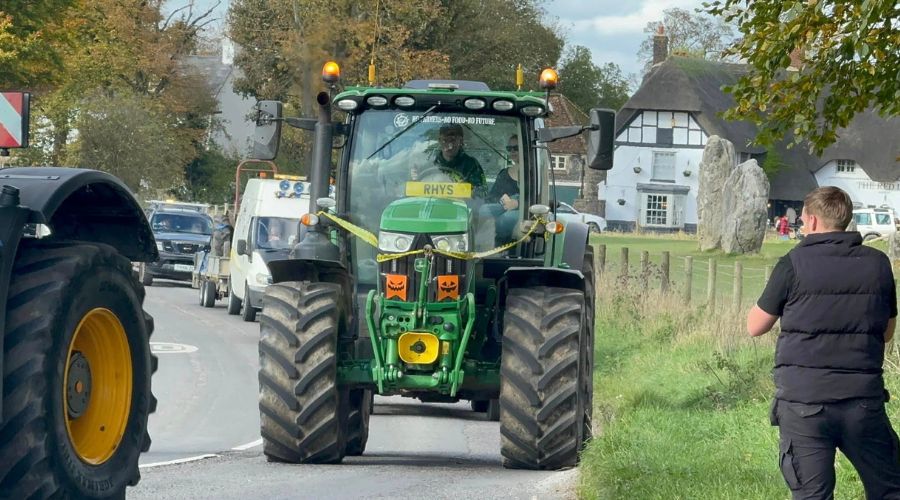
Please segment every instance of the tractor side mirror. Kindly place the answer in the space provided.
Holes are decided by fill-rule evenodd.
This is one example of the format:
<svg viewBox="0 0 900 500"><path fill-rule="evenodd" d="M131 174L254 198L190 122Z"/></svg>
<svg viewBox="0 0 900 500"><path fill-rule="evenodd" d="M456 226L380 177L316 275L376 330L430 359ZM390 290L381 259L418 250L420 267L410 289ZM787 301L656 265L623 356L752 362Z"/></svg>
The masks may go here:
<svg viewBox="0 0 900 500"><path fill-rule="evenodd" d="M239 255L248 255L247 248L247 241L242 239L241 239L237 241L236 246L236 253Z"/></svg>
<svg viewBox="0 0 900 500"><path fill-rule="evenodd" d="M279 101L259 101L256 106L256 127L252 138L253 142L251 154L251 159L262 160L273 160L277 155L279 149L281 129L283 104Z"/></svg>
<svg viewBox="0 0 900 500"><path fill-rule="evenodd" d="M588 137L588 146L587 157L589 168L597 170L610 170L613 166L615 122L615 112L611 110L594 108L590 110L590 129Z"/></svg>

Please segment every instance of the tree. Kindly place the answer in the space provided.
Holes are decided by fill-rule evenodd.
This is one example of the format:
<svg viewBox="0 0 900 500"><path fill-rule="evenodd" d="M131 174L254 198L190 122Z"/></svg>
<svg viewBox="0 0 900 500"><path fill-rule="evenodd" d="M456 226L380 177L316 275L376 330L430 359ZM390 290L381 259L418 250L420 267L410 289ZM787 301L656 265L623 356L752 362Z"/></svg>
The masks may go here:
<svg viewBox="0 0 900 500"><path fill-rule="evenodd" d="M560 66L560 91L581 109L585 111L595 107L609 108L617 110L628 100L628 82L618 65L609 62L600 67L593 63L590 50L582 46L575 46L568 51Z"/></svg>
<svg viewBox="0 0 900 500"><path fill-rule="evenodd" d="M648 22L644 30L647 35L646 39L642 42L638 52L638 58L645 63L645 69L649 69L653 55L653 40L661 23L668 38L669 53L711 60L718 60L722 59L725 49L734 37L734 32L732 26L721 19L704 14L695 13L679 8L670 8L663 11L663 19L659 21Z"/></svg>
<svg viewBox="0 0 900 500"><path fill-rule="evenodd" d="M0 88L25 89L34 90L54 81L61 66L60 58L56 46L56 34L64 19L58 13L66 10L73 0L4 0L0 6Z"/></svg>
<svg viewBox="0 0 900 500"><path fill-rule="evenodd" d="M518 64L522 65L526 76L525 89L536 89L540 71L547 67L556 66L560 58L564 44L559 27L547 20L546 12L539 6L541 2L533 0L441 0L444 13L432 26L430 36L426 42L449 58L449 77L456 79L483 81L495 90L510 90L515 88L515 71Z"/></svg>
<svg viewBox="0 0 900 500"><path fill-rule="evenodd" d="M195 154L190 144L179 139L180 132L163 110L158 110L156 104L148 97L122 92L109 96L99 95L83 101L75 124L78 131L78 138L70 149L68 163L87 166L107 172L119 178L135 192L153 193L180 185L184 167Z"/></svg>
<svg viewBox="0 0 900 500"><path fill-rule="evenodd" d="M900 80L896 71L900 66L900 5L894 0L868 0L861 2L834 0L804 1L758 0L747 3L737 0L721 0L706 4L706 11L738 26L742 37L727 52L748 61L748 73L729 89L736 101L736 106L725 114L727 118L750 120L759 126L758 143L769 144L788 136L795 145L807 140L810 148L818 153L837 139L837 129L847 126L855 114L871 108L886 116L897 115L900 110ZM799 71L789 70L792 52L800 56L803 62Z"/></svg>

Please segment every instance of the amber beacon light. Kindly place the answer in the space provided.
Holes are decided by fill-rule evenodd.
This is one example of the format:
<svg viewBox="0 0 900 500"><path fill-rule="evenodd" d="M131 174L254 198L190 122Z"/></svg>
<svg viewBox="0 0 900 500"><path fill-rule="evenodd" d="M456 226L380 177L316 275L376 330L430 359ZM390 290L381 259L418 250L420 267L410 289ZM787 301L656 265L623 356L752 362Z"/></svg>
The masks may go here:
<svg viewBox="0 0 900 500"><path fill-rule="evenodd" d="M540 85L542 89L550 90L555 89L558 84L559 79L558 74L554 69L550 68L545 68L542 72L540 76Z"/></svg>
<svg viewBox="0 0 900 500"><path fill-rule="evenodd" d="M336 62L332 61L327 61L323 67L322 72L322 77L323 81L329 84L333 85L337 83L340 77L340 67Z"/></svg>

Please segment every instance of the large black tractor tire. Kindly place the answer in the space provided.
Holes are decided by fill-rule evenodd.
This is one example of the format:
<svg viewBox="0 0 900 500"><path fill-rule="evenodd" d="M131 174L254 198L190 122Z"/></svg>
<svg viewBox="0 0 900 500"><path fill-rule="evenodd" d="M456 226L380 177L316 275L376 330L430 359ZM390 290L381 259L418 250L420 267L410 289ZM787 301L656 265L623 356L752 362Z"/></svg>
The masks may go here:
<svg viewBox="0 0 900 500"><path fill-rule="evenodd" d="M346 456L358 456L364 453L368 438L369 432L369 419L372 412L373 392L366 389L355 389L350 391L348 401L349 405L346 420Z"/></svg>
<svg viewBox="0 0 900 500"><path fill-rule="evenodd" d="M549 287L512 288L506 297L501 365L500 417L501 451L504 466L508 468L552 470L576 465L583 440L583 424L584 406L581 355L584 308L584 293L577 290Z"/></svg>
<svg viewBox="0 0 900 500"><path fill-rule="evenodd" d="M252 322L256 320L257 311L251 304L250 299L250 295L249 286L245 284L244 294L244 298L242 302L241 315L242 320L246 322Z"/></svg>
<svg viewBox="0 0 900 500"><path fill-rule="evenodd" d="M581 439L583 443L592 438L593 434L593 389L594 367L595 318L596 298L595 265L593 246L587 245L582 270L585 281L585 299L580 368L581 372L583 405L584 412L582 422L583 427Z"/></svg>
<svg viewBox="0 0 900 500"><path fill-rule="evenodd" d="M32 240L21 243L15 262L6 307L7 318L3 370L3 420L0 426L0 498L124 498L126 487L139 483L138 459L141 452L149 450L148 417L156 408L156 399L151 395L150 379L158 364L151 352L148 339L153 329L153 319L141 309L145 291L132 274L131 263L110 246L83 242L57 242Z"/></svg>
<svg viewBox="0 0 900 500"><path fill-rule="evenodd" d="M242 301L235 294L233 288L229 290L227 306L227 313L230 315L236 315L240 314L242 306Z"/></svg>
<svg viewBox="0 0 900 500"><path fill-rule="evenodd" d="M264 453L269 460L296 463L340 463L346 452L345 425L349 391L340 391L337 384L337 343L341 319L341 286L331 283L283 282L267 286L260 321L259 357L260 361L259 381L260 385L259 403Z"/></svg>
<svg viewBox="0 0 900 500"><path fill-rule="evenodd" d="M153 276L147 268L146 263L139 263L139 280L143 286L152 286L153 282Z"/></svg>

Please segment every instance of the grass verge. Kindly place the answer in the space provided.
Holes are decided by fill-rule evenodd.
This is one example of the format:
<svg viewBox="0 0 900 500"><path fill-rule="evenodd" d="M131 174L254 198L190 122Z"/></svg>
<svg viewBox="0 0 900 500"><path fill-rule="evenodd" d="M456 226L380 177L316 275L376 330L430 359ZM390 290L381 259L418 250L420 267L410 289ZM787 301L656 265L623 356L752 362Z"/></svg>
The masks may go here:
<svg viewBox="0 0 900 500"><path fill-rule="evenodd" d="M643 499L771 499L791 497L777 467L778 433L768 422L769 403L774 390L771 379L776 332L757 339L749 339L744 332L744 313L730 313L725 309L683 308L678 298L642 288L630 278L613 283L606 277L600 290L616 290L616 294L601 295L597 313L595 391L595 437L583 453L578 497L590 499L638 498ZM848 461L841 455L837 462L838 479L836 499L864 498L861 484ZM897 353L892 351L886 364L886 380L892 394L900 394ZM895 402L887 406L893 421L899 417Z"/></svg>

